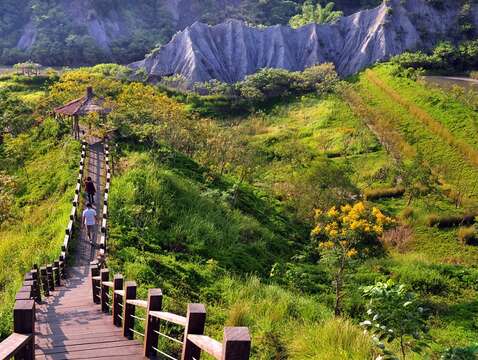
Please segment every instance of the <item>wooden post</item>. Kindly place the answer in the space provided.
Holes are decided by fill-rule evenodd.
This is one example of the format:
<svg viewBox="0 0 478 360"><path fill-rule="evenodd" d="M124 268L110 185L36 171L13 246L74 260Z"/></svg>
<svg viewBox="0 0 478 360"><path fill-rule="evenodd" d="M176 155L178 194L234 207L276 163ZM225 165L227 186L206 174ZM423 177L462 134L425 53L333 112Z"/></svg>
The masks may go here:
<svg viewBox="0 0 478 360"><path fill-rule="evenodd" d="M110 312L109 311L108 302L108 297L109 287L103 284L103 282L109 281L109 269L101 269L100 272L100 281L101 295L100 293L101 299L101 310L106 313Z"/></svg>
<svg viewBox="0 0 478 360"><path fill-rule="evenodd" d="M152 348L157 346L159 335L155 332L158 332L160 328L160 319L157 318L150 315L150 311L161 311L162 307L162 299L163 297L161 289L149 289L148 294L148 305L147 309L146 316L144 343L144 356L148 357L155 354L155 350Z"/></svg>
<svg viewBox="0 0 478 360"><path fill-rule="evenodd" d="M61 285L60 276L60 268L59 261L57 260L53 262L54 268L55 282L56 286L60 286Z"/></svg>
<svg viewBox="0 0 478 360"><path fill-rule="evenodd" d="M92 283L92 291L93 301L96 305L100 303L100 290L99 292L100 281L95 279L94 278L100 275L100 270L97 265L91 265L90 267L90 271Z"/></svg>
<svg viewBox="0 0 478 360"><path fill-rule="evenodd" d="M47 271L46 267L41 267L40 270L40 274L41 280L43 287L43 291L45 296L49 296L49 287L48 282Z"/></svg>
<svg viewBox="0 0 478 360"><path fill-rule="evenodd" d="M65 279L65 264L64 257L65 256L61 255L59 257L60 278L63 279Z"/></svg>
<svg viewBox="0 0 478 360"><path fill-rule="evenodd" d="M122 310L121 305L123 305L124 307L123 300L123 296L119 294L116 293L117 290L123 290L123 276L120 274L116 274L114 275L113 286L113 304L112 308L113 322L114 325L119 327L122 323L120 316L122 316Z"/></svg>
<svg viewBox="0 0 478 360"><path fill-rule="evenodd" d="M194 344L188 340L188 335L191 334L199 335L203 335L205 326L206 316L206 312L204 304L188 304L187 317L185 330L184 335L183 346L181 360L191 360L200 358L201 349Z"/></svg>
<svg viewBox="0 0 478 360"><path fill-rule="evenodd" d="M40 280L37 267L38 266L34 265L34 269L31 270L31 275L34 282L34 287L35 299L39 304L41 301L41 297Z"/></svg>
<svg viewBox="0 0 478 360"><path fill-rule="evenodd" d="M130 329L134 329L134 319L131 315L135 316L135 306L127 303L127 300L136 299L136 292L137 286L135 281L129 281L125 283L124 295L123 320L123 335L131 340L133 337L133 333Z"/></svg>
<svg viewBox="0 0 478 360"><path fill-rule="evenodd" d="M66 279L67 275L67 271L66 266L67 265L66 261L67 261L66 257L68 253L67 249L65 245L62 245L61 248L61 254L63 262L62 271L62 278L65 279Z"/></svg>
<svg viewBox="0 0 478 360"><path fill-rule="evenodd" d="M248 328L246 327L225 327L224 331L223 344L223 350L221 360L248 360L250 355L251 345L251 340Z"/></svg>
<svg viewBox="0 0 478 360"><path fill-rule="evenodd" d="M18 359L30 360L34 360L35 356L35 339L34 335L35 331L35 304L34 300L19 300L15 302L13 315L14 323L14 329L13 329L15 333L23 334L32 336L29 342L16 354L15 358Z"/></svg>
<svg viewBox="0 0 478 360"><path fill-rule="evenodd" d="M50 291L54 291L55 287L53 275L53 268L52 264L48 264L46 268L47 270L48 283L49 289Z"/></svg>
<svg viewBox="0 0 478 360"><path fill-rule="evenodd" d="M35 299L36 297L36 281L34 280L26 280L23 282L23 286L22 289L24 289L24 287L28 287L30 292L30 297L31 299ZM19 291L23 291L25 290L21 290Z"/></svg>

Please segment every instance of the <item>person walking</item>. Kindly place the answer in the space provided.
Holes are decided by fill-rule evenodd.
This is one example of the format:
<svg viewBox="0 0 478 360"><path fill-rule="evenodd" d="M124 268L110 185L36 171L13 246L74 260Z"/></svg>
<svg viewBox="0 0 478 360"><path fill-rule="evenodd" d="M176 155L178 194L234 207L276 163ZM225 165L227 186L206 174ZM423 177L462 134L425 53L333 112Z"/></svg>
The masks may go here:
<svg viewBox="0 0 478 360"><path fill-rule="evenodd" d="M97 221L97 215L96 211L92 208L92 204L91 203L87 203L87 208L83 211L82 216L82 222L86 227L87 232L87 236L91 245L93 245L93 234L95 234L95 229Z"/></svg>
<svg viewBox="0 0 478 360"><path fill-rule="evenodd" d="M91 177L88 176L85 182L85 188L87 195L88 202L91 204L94 204L95 200L96 189Z"/></svg>

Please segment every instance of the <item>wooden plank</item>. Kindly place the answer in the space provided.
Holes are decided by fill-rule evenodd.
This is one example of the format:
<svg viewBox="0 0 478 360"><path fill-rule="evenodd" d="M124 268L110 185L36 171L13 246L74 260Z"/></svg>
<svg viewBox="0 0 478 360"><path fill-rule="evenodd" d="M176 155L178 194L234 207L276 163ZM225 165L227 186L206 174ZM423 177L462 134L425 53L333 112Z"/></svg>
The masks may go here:
<svg viewBox="0 0 478 360"><path fill-rule="evenodd" d="M7 359L11 357L20 349L32 338L33 334L22 334L14 333L0 343L0 359Z"/></svg>
<svg viewBox="0 0 478 360"><path fill-rule="evenodd" d="M40 353L34 358L39 359L45 359L54 360L67 359L71 360L76 359L97 359L101 358L108 359L114 359L120 356L131 360L138 359L144 360L145 359L142 355L142 349L141 345L131 340L127 345L121 346L114 348L98 349L94 349L74 351L56 354L48 354L44 355Z"/></svg>
<svg viewBox="0 0 478 360"><path fill-rule="evenodd" d="M120 296L124 296L124 290L115 290L114 293L120 295Z"/></svg>
<svg viewBox="0 0 478 360"><path fill-rule="evenodd" d="M128 299L126 302L129 304L136 306L141 307L146 309L147 307L147 301L136 299Z"/></svg>
<svg viewBox="0 0 478 360"><path fill-rule="evenodd" d="M188 340L195 344L195 345L215 358L220 360L222 356L222 352L223 348L221 343L209 337L210 336L188 334Z"/></svg>
<svg viewBox="0 0 478 360"><path fill-rule="evenodd" d="M107 336L118 336L123 338L121 329L111 327L105 331L95 331L91 332L91 331L85 333L79 332L81 333L73 333L69 335L62 334L60 335L56 334L50 335L42 335L37 334L36 339L37 337L38 343L50 342L51 343L59 343L61 344L71 340L72 342L77 341L84 339L100 338Z"/></svg>
<svg viewBox="0 0 478 360"><path fill-rule="evenodd" d="M113 288L113 282L111 281L103 281L101 284L110 288Z"/></svg>
<svg viewBox="0 0 478 360"><path fill-rule="evenodd" d="M150 311L150 315L159 319L179 325L184 326L186 326L186 317L174 314L169 312L155 311Z"/></svg>
<svg viewBox="0 0 478 360"><path fill-rule="evenodd" d="M132 346L136 346L139 344L135 341L131 341L126 338L122 337L121 338L117 337L115 341L102 342L99 347L99 343L95 342L82 344L62 346L59 346L51 348L45 348L37 349L36 352L38 354L47 354L70 353L76 351L94 350L99 348L104 349L112 349L109 351L114 351L117 347Z"/></svg>

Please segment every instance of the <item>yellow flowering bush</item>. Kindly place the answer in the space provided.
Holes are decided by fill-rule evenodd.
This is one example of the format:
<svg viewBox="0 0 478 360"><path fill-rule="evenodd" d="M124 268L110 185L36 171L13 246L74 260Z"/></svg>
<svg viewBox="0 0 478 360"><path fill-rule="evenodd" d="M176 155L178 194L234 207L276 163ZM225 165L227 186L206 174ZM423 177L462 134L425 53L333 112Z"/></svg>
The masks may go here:
<svg viewBox="0 0 478 360"><path fill-rule="evenodd" d="M352 260L379 252L381 248L378 238L383 234L384 230L394 224L394 220L381 212L378 208L374 207L370 208L363 202L358 202L352 205L348 204L343 206L338 207L334 206L327 210L315 209L315 227L312 229L311 234L313 245L317 247L323 261L332 267L336 297L335 311L338 316L341 311L342 288L346 272Z"/></svg>
<svg viewBox="0 0 478 360"><path fill-rule="evenodd" d="M334 206L326 211L315 209L315 215L316 225L311 232L312 238L317 241L320 249L330 249L336 246L340 248L352 257L358 255L358 248L366 249L368 246L368 253L373 249L369 248L378 245L378 237L382 235L385 228L393 224L394 220L386 216L376 207L369 208L362 202L358 202L352 205L349 204L339 207Z"/></svg>

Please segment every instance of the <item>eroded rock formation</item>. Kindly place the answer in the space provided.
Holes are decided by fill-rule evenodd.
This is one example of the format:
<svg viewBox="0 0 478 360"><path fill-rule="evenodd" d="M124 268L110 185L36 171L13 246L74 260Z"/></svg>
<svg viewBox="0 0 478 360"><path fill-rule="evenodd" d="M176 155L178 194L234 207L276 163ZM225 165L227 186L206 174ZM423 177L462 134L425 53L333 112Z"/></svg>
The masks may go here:
<svg viewBox="0 0 478 360"><path fill-rule="evenodd" d="M310 24L297 29L292 29L287 26L274 26L266 28L255 28L246 26L243 22L231 20L212 27L198 22L176 34L170 42L141 61L130 65L136 69L143 68L153 79L176 74L183 76L189 85L214 79L230 83L238 81L262 68L282 68L290 70L301 70L312 65L327 62L334 63L340 75L345 76L353 74L368 66L408 50L424 49L430 48L440 40L449 39L456 40L460 37L458 23L460 7L448 5L436 8L425 0L388 0L378 7L370 10L365 10L343 18L335 24ZM478 13L476 3L472 11L475 23L478 23Z"/></svg>

